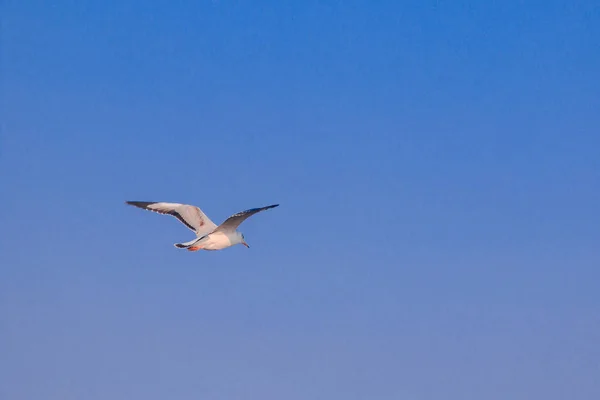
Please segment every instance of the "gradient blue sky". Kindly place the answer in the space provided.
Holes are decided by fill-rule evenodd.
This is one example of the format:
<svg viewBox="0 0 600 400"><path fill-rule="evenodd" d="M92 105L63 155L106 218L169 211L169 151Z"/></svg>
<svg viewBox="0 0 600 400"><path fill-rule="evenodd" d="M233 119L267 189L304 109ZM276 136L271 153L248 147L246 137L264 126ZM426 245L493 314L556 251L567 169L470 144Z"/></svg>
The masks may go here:
<svg viewBox="0 0 600 400"><path fill-rule="evenodd" d="M600 9L597 1L169 1L53 1L5 0L2 5L0 203L0 398L9 400L230 399L582 400L600 398ZM124 200L172 201L198 204L216 223L239 210L279 202L281 206L247 220L242 227L251 249L238 246L218 253L187 253L171 245L193 237L177 220L125 206Z"/></svg>

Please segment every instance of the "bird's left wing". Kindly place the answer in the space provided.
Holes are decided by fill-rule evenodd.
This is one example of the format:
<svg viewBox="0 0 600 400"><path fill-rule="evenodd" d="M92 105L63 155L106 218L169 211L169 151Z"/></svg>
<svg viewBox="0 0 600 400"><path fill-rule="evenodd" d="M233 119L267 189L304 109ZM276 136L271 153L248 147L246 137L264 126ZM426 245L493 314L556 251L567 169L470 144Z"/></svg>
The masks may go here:
<svg viewBox="0 0 600 400"><path fill-rule="evenodd" d="M228 232L235 231L240 224L245 220L251 216L259 212L280 206L278 204L268 206L246 210L235 214L226 219L224 222L215 229L215 232L221 231L222 232Z"/></svg>
<svg viewBox="0 0 600 400"><path fill-rule="evenodd" d="M127 201L126 203L133 206L162 214L170 215L175 217L187 227L196 233L197 237L203 236L213 231L217 226L198 207L185 204L162 202Z"/></svg>

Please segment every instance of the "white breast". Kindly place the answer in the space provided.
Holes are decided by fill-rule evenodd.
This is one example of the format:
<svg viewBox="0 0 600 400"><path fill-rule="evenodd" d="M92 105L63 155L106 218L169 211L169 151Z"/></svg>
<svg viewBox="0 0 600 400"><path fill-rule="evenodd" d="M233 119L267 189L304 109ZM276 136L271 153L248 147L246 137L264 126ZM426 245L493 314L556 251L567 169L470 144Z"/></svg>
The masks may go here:
<svg viewBox="0 0 600 400"><path fill-rule="evenodd" d="M221 232L218 232L211 234L207 237L206 241L202 241L201 247L205 250L218 250L226 248L232 246L232 242L227 235Z"/></svg>

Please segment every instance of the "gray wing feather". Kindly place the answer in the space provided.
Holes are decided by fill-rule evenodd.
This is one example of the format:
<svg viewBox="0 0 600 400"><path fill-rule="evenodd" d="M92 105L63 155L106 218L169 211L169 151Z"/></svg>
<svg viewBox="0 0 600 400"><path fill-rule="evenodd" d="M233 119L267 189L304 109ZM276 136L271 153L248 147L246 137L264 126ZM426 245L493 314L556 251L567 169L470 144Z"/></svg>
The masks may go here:
<svg viewBox="0 0 600 400"><path fill-rule="evenodd" d="M245 220L251 216L259 212L273 208L278 207L280 204L276 204L258 208L249 209L235 214L226 219L224 222L215 229L215 232L220 231L222 232L235 231L240 224Z"/></svg>
<svg viewBox="0 0 600 400"><path fill-rule="evenodd" d="M176 203L158 202L128 201L125 203L133 206L166 215L170 215L175 217L187 227L191 230L195 232L198 237L203 236L211 232L217 227L198 207L190 205Z"/></svg>

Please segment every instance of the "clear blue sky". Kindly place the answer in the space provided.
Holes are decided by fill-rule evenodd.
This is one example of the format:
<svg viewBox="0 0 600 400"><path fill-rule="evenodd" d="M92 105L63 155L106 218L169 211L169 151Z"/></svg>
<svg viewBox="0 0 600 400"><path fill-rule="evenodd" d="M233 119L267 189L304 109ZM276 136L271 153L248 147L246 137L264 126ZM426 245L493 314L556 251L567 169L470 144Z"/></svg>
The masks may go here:
<svg viewBox="0 0 600 400"><path fill-rule="evenodd" d="M2 6L0 184L0 398L10 400L250 399L549 400L600 399L600 10L597 1L190 1L53 1L5 0ZM220 252L188 253L172 246L194 236L174 219L125 206L125 200L186 202L200 206L216 223L242 209L280 202L280 207L252 217L241 226L251 249L239 246Z"/></svg>

